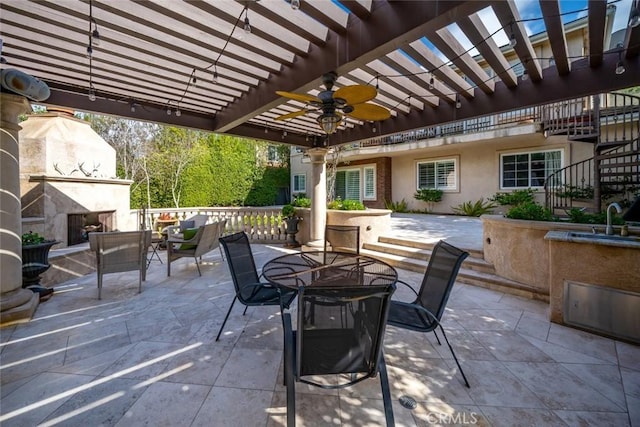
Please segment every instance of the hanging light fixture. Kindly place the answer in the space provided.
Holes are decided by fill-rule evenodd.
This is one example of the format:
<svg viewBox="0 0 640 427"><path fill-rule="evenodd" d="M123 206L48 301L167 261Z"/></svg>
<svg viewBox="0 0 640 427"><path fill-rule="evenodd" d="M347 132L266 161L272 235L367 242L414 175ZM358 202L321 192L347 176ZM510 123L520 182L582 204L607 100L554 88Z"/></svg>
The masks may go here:
<svg viewBox="0 0 640 427"><path fill-rule="evenodd" d="M456 94L456 101L455 105L456 109L460 109L461 107L461 103L459 94Z"/></svg>
<svg viewBox="0 0 640 427"><path fill-rule="evenodd" d="M214 70L212 79L212 83L217 84L218 82L218 75L217 68L214 67Z"/></svg>
<svg viewBox="0 0 640 427"><path fill-rule="evenodd" d="M640 11L637 2L637 0L634 0L634 4L632 6L630 13L630 18L628 24L629 28L634 28L640 25Z"/></svg>
<svg viewBox="0 0 640 427"><path fill-rule="evenodd" d="M623 45L620 43L616 46L621 49L618 52L618 59L615 70L615 75L619 75L623 74L626 70L622 60L622 49Z"/></svg>
<svg viewBox="0 0 640 427"><path fill-rule="evenodd" d="M516 46L517 42L515 35L513 31L513 23L511 23L510 26L510 33L509 44L511 48L514 48Z"/></svg>
<svg viewBox="0 0 640 427"><path fill-rule="evenodd" d="M176 108L175 113L176 117L180 117L181 115L181 110L178 108Z"/></svg>
<svg viewBox="0 0 640 427"><path fill-rule="evenodd" d="M291 0L290 5L293 10L298 10L300 7L300 0Z"/></svg>
<svg viewBox="0 0 640 427"><path fill-rule="evenodd" d="M434 78L432 74L431 75L429 82L429 89L432 90L434 89Z"/></svg>
<svg viewBox="0 0 640 427"><path fill-rule="evenodd" d="M318 117L317 121L322 129L326 134L331 134L336 131L338 126L341 121L342 117L334 112L325 112Z"/></svg>
<svg viewBox="0 0 640 427"><path fill-rule="evenodd" d="M248 7L246 7L245 10L245 16L243 29L246 34L251 34L252 32L252 30L248 16Z"/></svg>
<svg viewBox="0 0 640 427"><path fill-rule="evenodd" d="M88 99L93 102L94 101L96 100L96 93L95 88L94 88L92 83L90 83L90 85L88 93Z"/></svg>
<svg viewBox="0 0 640 427"><path fill-rule="evenodd" d="M171 114L171 110L169 106L168 105L166 112L166 113L169 117Z"/></svg>

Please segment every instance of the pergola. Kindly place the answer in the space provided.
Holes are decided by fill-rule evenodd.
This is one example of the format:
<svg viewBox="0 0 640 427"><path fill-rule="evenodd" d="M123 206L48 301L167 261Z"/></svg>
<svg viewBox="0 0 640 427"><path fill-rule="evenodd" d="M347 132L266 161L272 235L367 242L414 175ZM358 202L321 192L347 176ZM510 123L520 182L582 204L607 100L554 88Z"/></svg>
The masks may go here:
<svg viewBox="0 0 640 427"><path fill-rule="evenodd" d="M326 147L443 123L627 87L640 83L640 26L628 27L622 46L609 50L612 14L606 0L587 1L588 49L578 55L568 50L559 0L540 0L541 24L550 37L552 53L537 51L527 35L524 20L513 1L465 1L269 0L141 1L69 0L45 1L1 0L0 35L4 43L2 54L8 65L38 77L49 85L52 92L47 104L308 147ZM391 110L391 118L379 124L348 118L327 138L315 121L318 111L281 122L274 118L306 107L304 102L279 97L276 91L318 94L323 74L334 70L339 75L335 88L356 84L377 86L379 95L372 102ZM499 22L500 28L493 32L486 26L487 16ZM619 76L613 71L621 59L627 71ZM510 40L516 45L497 46L496 40ZM633 0L630 16L638 13L637 0ZM518 66L526 70L526 80L517 74ZM251 34L244 33L245 22L250 22ZM89 100L89 89L95 90L95 101ZM475 49L465 48L464 37ZM87 46L91 45L92 56L87 58Z"/></svg>
<svg viewBox="0 0 640 427"><path fill-rule="evenodd" d="M640 26L629 25L621 45L609 50L613 11L606 0L587 1L586 51L569 53L560 1L540 0L541 17L537 19L550 38L551 52L537 50L526 31L525 24L514 1L272 0L152 0L60 0L50 1L0 0L0 16L3 69L14 68L37 77L48 85L52 94L42 103L89 112L113 115L307 147L313 165L312 200L326 199L325 153L332 146L540 104L615 90L640 84ZM29 110L26 99L3 90L0 162L0 211L1 322L29 319L37 304L37 296L21 287L18 115ZM371 102L389 110L391 117L379 123L346 117L335 132L326 136L315 121L320 113L305 101L322 90L321 75L334 71L338 74L335 89L353 85L375 86L378 94ZM311 215L311 239L316 241L323 237L325 203L313 203ZM629 19L637 22L640 5L637 0L632 0ZM312 110L283 121L275 118L302 109ZM300 93L299 100L281 97L275 91ZM499 23L497 31L485 24L492 21ZM621 62L626 72L615 72Z"/></svg>

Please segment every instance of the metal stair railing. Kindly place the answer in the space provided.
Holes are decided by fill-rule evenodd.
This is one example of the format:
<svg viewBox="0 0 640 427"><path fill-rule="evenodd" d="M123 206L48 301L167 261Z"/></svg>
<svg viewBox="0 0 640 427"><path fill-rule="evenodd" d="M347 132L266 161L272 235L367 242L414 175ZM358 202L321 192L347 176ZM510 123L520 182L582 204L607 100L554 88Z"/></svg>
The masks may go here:
<svg viewBox="0 0 640 427"><path fill-rule="evenodd" d="M589 102L584 98L548 105L543 110L543 117L549 121L542 124L547 134L567 134L568 139L590 141L594 142L594 157L568 166L559 170L545 180L545 203L547 208L553 211L562 210L566 211L574 207L591 207L596 213L601 210L602 200L617 196L622 198L631 197L640 189L640 149L639 145L640 125L640 98L633 95L618 93L594 95ZM599 124L594 126L586 117L597 117ZM578 115L572 119L563 116L563 113L572 112ZM588 115L584 105L593 106ZM595 140L593 129L597 130Z"/></svg>

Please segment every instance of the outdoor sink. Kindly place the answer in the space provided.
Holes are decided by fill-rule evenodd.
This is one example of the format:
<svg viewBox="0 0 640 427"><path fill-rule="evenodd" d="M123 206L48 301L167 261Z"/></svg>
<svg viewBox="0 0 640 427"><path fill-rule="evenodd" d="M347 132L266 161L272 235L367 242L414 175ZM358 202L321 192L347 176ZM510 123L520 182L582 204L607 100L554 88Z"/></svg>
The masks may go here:
<svg viewBox="0 0 640 427"><path fill-rule="evenodd" d="M615 235L597 234L585 232L569 232L568 237L574 238L589 239L602 240L619 241L640 242L640 236L625 236Z"/></svg>

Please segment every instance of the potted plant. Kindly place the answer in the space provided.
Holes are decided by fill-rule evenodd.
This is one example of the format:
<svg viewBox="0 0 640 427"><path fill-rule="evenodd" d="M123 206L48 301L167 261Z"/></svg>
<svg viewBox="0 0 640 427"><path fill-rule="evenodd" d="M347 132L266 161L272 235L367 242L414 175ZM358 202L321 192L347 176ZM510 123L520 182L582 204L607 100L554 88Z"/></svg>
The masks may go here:
<svg viewBox="0 0 640 427"><path fill-rule="evenodd" d="M27 233L22 234L22 287L31 289L34 292L39 292L41 300L47 298L53 293L53 289L44 287L40 285L40 275L49 269L50 265L48 261L49 252L52 246L61 242L53 240L47 240L42 236L37 233L30 231Z"/></svg>
<svg viewBox="0 0 640 427"><path fill-rule="evenodd" d="M299 247L300 243L296 241L295 234L299 231L298 227L298 223L303 219L297 216L295 207L291 204L287 204L282 207L282 216L285 226L285 232L288 237L287 241L285 244L286 247Z"/></svg>

